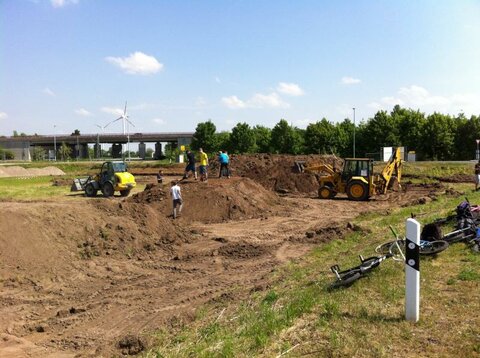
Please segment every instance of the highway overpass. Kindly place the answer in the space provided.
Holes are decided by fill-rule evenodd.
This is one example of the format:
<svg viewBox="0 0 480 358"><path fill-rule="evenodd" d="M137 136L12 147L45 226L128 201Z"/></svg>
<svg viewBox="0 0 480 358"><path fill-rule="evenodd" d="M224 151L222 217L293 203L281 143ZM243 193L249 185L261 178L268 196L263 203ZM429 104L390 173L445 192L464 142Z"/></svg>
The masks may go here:
<svg viewBox="0 0 480 358"><path fill-rule="evenodd" d="M58 152L59 147L64 143L68 145L72 150L72 158L88 158L88 145L93 145L94 149L94 153L100 154L100 145L106 143L112 145L112 157L117 158L122 158L122 144L131 143L138 143L139 156L145 160L146 143L155 143L155 150L154 157L158 157L162 155L162 143L169 143L177 147L190 144L194 133L192 132L167 132L163 133L133 133L128 136L124 134L117 134L106 133L70 135L63 134L47 135L22 136L0 137L0 147L9 150L14 154L15 160L31 160L32 156L32 151L34 147L41 147L53 156L55 146Z"/></svg>

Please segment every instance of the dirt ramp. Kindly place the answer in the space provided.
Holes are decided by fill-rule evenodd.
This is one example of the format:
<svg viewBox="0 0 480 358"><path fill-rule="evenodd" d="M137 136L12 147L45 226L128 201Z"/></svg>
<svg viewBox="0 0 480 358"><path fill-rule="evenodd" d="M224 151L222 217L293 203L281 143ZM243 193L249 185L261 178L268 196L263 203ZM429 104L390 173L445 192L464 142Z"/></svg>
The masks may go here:
<svg viewBox="0 0 480 358"><path fill-rule="evenodd" d="M190 223L194 221L209 223L221 222L231 220L241 220L289 213L288 203L283 199L249 178L236 177L229 179L210 179L207 183L196 181L182 181L180 185L184 202L184 207L178 223ZM171 212L171 199L168 193L170 187L166 185L160 186L154 185L148 187L145 191L131 197L126 204L131 203L142 205L147 204L156 208L167 218Z"/></svg>
<svg viewBox="0 0 480 358"><path fill-rule="evenodd" d="M283 193L316 193L318 189L318 182L316 174L306 173L299 173L297 168L294 162L303 161L305 165L326 164L334 165L334 163L341 166L341 162L336 157L327 155L305 155L301 156L285 155L257 154L253 155L232 155L230 165L233 175L247 177L259 183L267 189ZM211 169L213 173L218 173L219 165L217 161L211 161Z"/></svg>

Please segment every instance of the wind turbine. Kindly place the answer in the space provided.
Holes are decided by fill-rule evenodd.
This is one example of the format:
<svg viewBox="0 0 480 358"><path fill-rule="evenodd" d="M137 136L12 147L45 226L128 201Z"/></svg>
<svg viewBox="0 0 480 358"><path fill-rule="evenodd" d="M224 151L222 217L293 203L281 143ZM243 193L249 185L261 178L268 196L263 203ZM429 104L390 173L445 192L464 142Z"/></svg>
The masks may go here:
<svg viewBox="0 0 480 358"><path fill-rule="evenodd" d="M127 143L128 159L130 162L130 155L129 144L130 142L129 129L128 125L130 124L134 127L136 126L129 120L129 116L127 114L127 102L126 100L124 110L120 117L110 122L106 125L103 127L105 128L109 125L117 121L122 120L123 128L123 134L128 136L127 137Z"/></svg>
<svg viewBox="0 0 480 358"><path fill-rule="evenodd" d="M100 158L102 157L103 151L102 144L100 142L100 134L101 133L97 132L97 142L100 153L99 154L97 149L97 157ZM94 125L99 128L101 130L102 134L103 136L104 134L104 128L107 126L103 126L96 124Z"/></svg>

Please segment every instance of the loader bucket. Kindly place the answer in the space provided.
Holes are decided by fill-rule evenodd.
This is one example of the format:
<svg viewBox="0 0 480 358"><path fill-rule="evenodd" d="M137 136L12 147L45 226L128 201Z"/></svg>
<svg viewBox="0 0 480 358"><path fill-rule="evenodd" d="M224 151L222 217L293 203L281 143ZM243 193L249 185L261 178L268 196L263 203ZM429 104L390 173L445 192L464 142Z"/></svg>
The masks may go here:
<svg viewBox="0 0 480 358"><path fill-rule="evenodd" d="M82 191L84 190L86 182L88 181L88 178L75 178L73 181L71 188L71 192Z"/></svg>

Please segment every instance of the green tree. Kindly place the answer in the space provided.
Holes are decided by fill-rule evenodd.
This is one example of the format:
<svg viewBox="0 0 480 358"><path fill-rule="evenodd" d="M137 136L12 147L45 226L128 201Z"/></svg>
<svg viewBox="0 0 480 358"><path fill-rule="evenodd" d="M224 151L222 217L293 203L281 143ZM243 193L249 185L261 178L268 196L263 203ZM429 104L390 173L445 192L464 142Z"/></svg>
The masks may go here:
<svg viewBox="0 0 480 358"><path fill-rule="evenodd" d="M216 130L216 126L209 120L207 122L203 122L198 124L192 139L192 144L191 142L192 149L197 150L201 147L206 153L215 151L216 147L216 138L215 134Z"/></svg>
<svg viewBox="0 0 480 358"><path fill-rule="evenodd" d="M455 123L451 116L435 113L428 116L422 128L420 148L427 159L442 160L450 159L453 153L454 147Z"/></svg>
<svg viewBox="0 0 480 358"><path fill-rule="evenodd" d="M64 142L63 141L58 151L59 156L62 158L62 161L69 160L71 156L72 152L72 148L69 146Z"/></svg>
<svg viewBox="0 0 480 358"><path fill-rule="evenodd" d="M80 135L80 130L76 129L75 128L74 132L72 132L71 136L76 136Z"/></svg>
<svg viewBox="0 0 480 358"><path fill-rule="evenodd" d="M320 121L315 122L317 123L312 123L307 126L305 134L305 141L306 145L307 153L323 154L338 153L339 144L337 140L337 130L335 126L324 118Z"/></svg>
<svg viewBox="0 0 480 358"><path fill-rule="evenodd" d="M363 129L362 135L363 137L361 141L366 152L373 153L379 152L381 147L390 146L395 146L399 145L398 129L394 120L386 111L378 111L373 118L368 121Z"/></svg>
<svg viewBox="0 0 480 358"><path fill-rule="evenodd" d="M297 154L301 151L303 143L302 132L295 128L289 125L287 121L282 119L273 127L271 137L272 135L271 143L273 151L277 153L293 154Z"/></svg>
<svg viewBox="0 0 480 358"><path fill-rule="evenodd" d="M214 150L216 153L220 150L225 150L229 151L231 150L230 145L230 133L226 131L222 131L224 132L216 133L215 136L215 140L216 146Z"/></svg>
<svg viewBox="0 0 480 358"><path fill-rule="evenodd" d="M32 151L32 158L35 161L45 160L46 152L44 148L39 146L35 146Z"/></svg>
<svg viewBox="0 0 480 358"><path fill-rule="evenodd" d="M455 119L456 125L456 129L454 143L454 158L460 160L467 160L475 158L476 144L476 139L480 139L480 116L471 116L469 120L462 114L458 115Z"/></svg>
<svg viewBox="0 0 480 358"><path fill-rule="evenodd" d="M5 149L1 147L0 148L0 160L13 160L14 158L14 153L12 151Z"/></svg>
<svg viewBox="0 0 480 358"><path fill-rule="evenodd" d="M347 118L340 122L335 125L337 139L338 153L341 157L351 157L353 154L353 140L354 126L353 122ZM357 142L357 131L355 127L355 139Z"/></svg>
<svg viewBox="0 0 480 358"><path fill-rule="evenodd" d="M145 153L145 157L150 159L154 157L153 156L154 150L151 148L147 148Z"/></svg>
<svg viewBox="0 0 480 358"><path fill-rule="evenodd" d="M252 153L255 149L255 138L254 133L251 127L246 123L238 123L232 130L230 137L230 146L231 150L235 153Z"/></svg>
<svg viewBox="0 0 480 358"><path fill-rule="evenodd" d="M264 153L269 153L272 151L271 146L271 136L272 130L269 128L264 126L258 125L257 125L251 129L255 138L256 148L255 152Z"/></svg>
<svg viewBox="0 0 480 358"><path fill-rule="evenodd" d="M397 127L398 131L399 144L407 147L407 150L416 150L418 146L421 141L422 130L425 120L425 115L419 111L415 111L411 109L403 109L397 104L392 111L391 114L393 121Z"/></svg>

